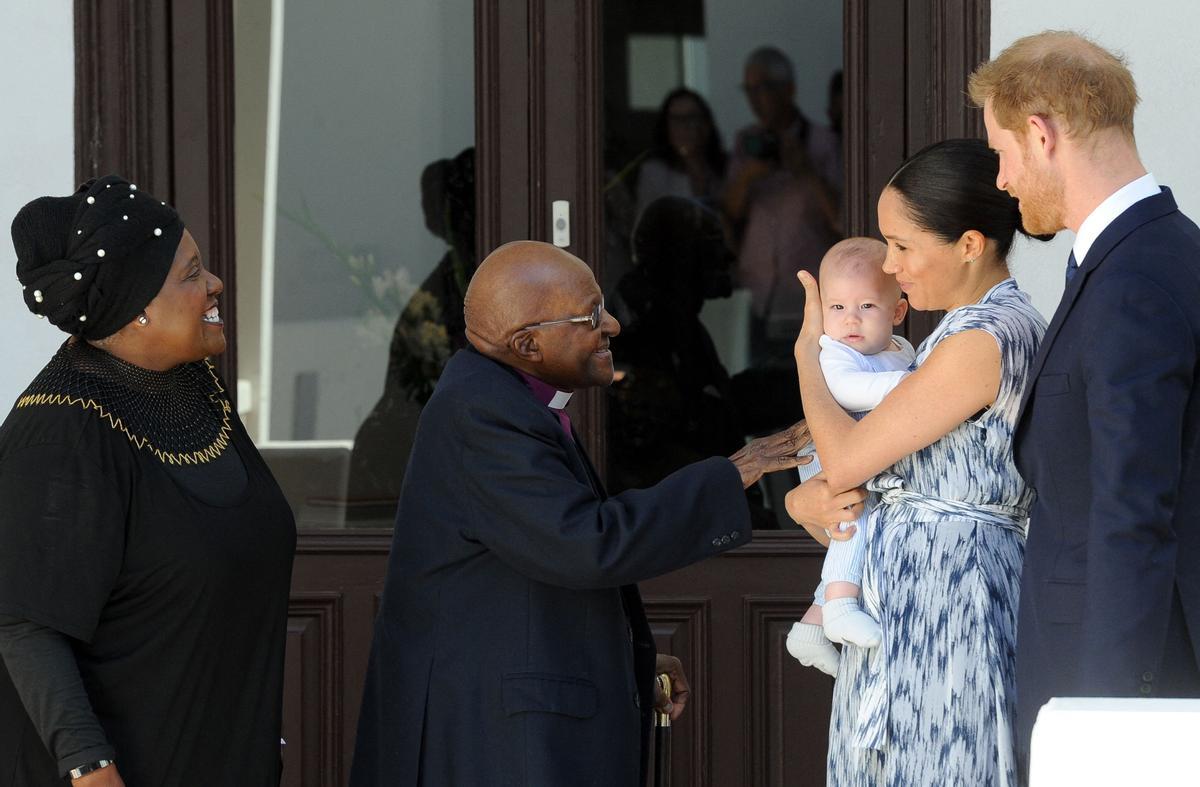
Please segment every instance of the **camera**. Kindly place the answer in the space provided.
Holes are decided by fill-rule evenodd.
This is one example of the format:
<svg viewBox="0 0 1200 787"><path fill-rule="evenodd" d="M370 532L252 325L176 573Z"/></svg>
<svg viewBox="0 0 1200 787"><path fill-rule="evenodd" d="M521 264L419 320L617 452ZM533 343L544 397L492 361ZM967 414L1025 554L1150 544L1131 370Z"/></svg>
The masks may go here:
<svg viewBox="0 0 1200 787"><path fill-rule="evenodd" d="M745 134L742 139L743 150L749 157L767 161L780 161L780 142L777 134L769 130L762 130Z"/></svg>

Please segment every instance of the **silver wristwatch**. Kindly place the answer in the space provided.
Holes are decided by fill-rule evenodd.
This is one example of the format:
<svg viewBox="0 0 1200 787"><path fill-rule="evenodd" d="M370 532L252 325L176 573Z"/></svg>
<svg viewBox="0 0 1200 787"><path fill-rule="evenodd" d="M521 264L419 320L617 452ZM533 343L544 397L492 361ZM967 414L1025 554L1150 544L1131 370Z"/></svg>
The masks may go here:
<svg viewBox="0 0 1200 787"><path fill-rule="evenodd" d="M115 764L115 761L110 759L102 759L70 770L68 775L72 779L77 779L94 772Z"/></svg>

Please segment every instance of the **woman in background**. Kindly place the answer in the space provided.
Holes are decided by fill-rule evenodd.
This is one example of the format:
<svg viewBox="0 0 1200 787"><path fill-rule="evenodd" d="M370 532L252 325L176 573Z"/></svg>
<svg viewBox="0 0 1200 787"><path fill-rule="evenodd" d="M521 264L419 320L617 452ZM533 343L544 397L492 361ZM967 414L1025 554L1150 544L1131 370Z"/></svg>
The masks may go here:
<svg viewBox="0 0 1200 787"><path fill-rule="evenodd" d="M710 107L698 93L682 86L668 94L661 105L655 124L651 149L640 169L637 187L637 212L639 216L650 203L663 196L675 196L699 199L711 207L722 190L727 158L714 122Z"/></svg>

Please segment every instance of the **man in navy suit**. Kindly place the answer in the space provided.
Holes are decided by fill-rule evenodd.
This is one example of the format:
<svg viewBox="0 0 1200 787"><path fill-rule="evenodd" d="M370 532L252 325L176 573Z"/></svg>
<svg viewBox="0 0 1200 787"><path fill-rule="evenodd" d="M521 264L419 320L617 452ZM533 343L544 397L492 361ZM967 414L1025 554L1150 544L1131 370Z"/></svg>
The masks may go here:
<svg viewBox="0 0 1200 787"><path fill-rule="evenodd" d="M547 244L524 241L502 246L481 263L466 292L466 333L472 346L452 357L421 416L401 494L384 595L376 625L351 778L353 787L412 785L644 785L646 739L654 696L655 648L635 583L748 543L752 527L743 490L769 471L794 467L807 434L802 425L750 444L730 458L712 458L681 469L652 488L607 496L563 409L575 390L610 384L615 374L609 340L620 331L589 268L574 256ZM830 510L831 521L854 515Z"/></svg>
<svg viewBox="0 0 1200 787"><path fill-rule="evenodd" d="M1179 211L1170 190L1160 186L1139 160L1133 133L1134 110L1138 100L1132 76L1122 59L1074 33L1046 32L1017 41L971 77L971 99L983 108L989 143L1001 156L997 186L1018 197L1025 228L1036 235L1070 228L1076 235L1066 274L1066 288L1033 367L1014 442L1018 469L1038 493L1030 520L1020 602L1017 653L1018 711L1017 747L1027 767L1031 728L1041 706L1053 696L1200 697L1200 453L1200 399L1196 381L1200 362L1200 229Z"/></svg>

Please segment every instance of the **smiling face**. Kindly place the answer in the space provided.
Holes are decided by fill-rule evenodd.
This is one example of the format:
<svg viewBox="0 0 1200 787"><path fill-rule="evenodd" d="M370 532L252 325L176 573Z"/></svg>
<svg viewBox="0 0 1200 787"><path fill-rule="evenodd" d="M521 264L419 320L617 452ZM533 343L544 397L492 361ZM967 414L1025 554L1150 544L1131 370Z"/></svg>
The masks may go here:
<svg viewBox="0 0 1200 787"><path fill-rule="evenodd" d="M903 321L907 305L901 298L895 280L872 265L864 264L821 272L820 289L823 312L823 333L865 355L871 355L882 351L890 345L894 327Z"/></svg>
<svg viewBox="0 0 1200 787"><path fill-rule="evenodd" d="M147 324L136 326L143 344L152 354L152 360L139 364L150 368L165 369L219 354L225 350L226 342L216 300L224 288L221 280L204 267L198 248L190 233L185 230L176 251L175 258L160 291L144 310Z"/></svg>
<svg viewBox="0 0 1200 787"><path fill-rule="evenodd" d="M1065 188L1061 177L1036 154L1035 146L1038 142L1031 127L1026 130L1024 138L1014 131L1000 127L992 108L991 99L984 104L984 119L989 145L999 156L999 168L996 182L997 188L1006 191L1018 200L1024 229L1031 234L1054 234L1065 227Z"/></svg>
<svg viewBox="0 0 1200 787"><path fill-rule="evenodd" d="M588 323L562 323L530 328L541 355L535 375L562 390L572 391L581 388L611 385L614 375L613 357L610 348L610 338L619 334L620 326L617 320L602 307L600 323L595 329ZM562 269L561 275L544 303L544 320L557 320L591 314L603 298L600 288L589 269L581 263L577 266Z"/></svg>
<svg viewBox="0 0 1200 787"><path fill-rule="evenodd" d="M924 311L955 308L963 303L963 292L969 285L964 259L957 243L947 243L914 222L901 195L893 188L884 189L878 203L879 228L888 245L887 255L883 267L884 272L894 276L913 308Z"/></svg>

